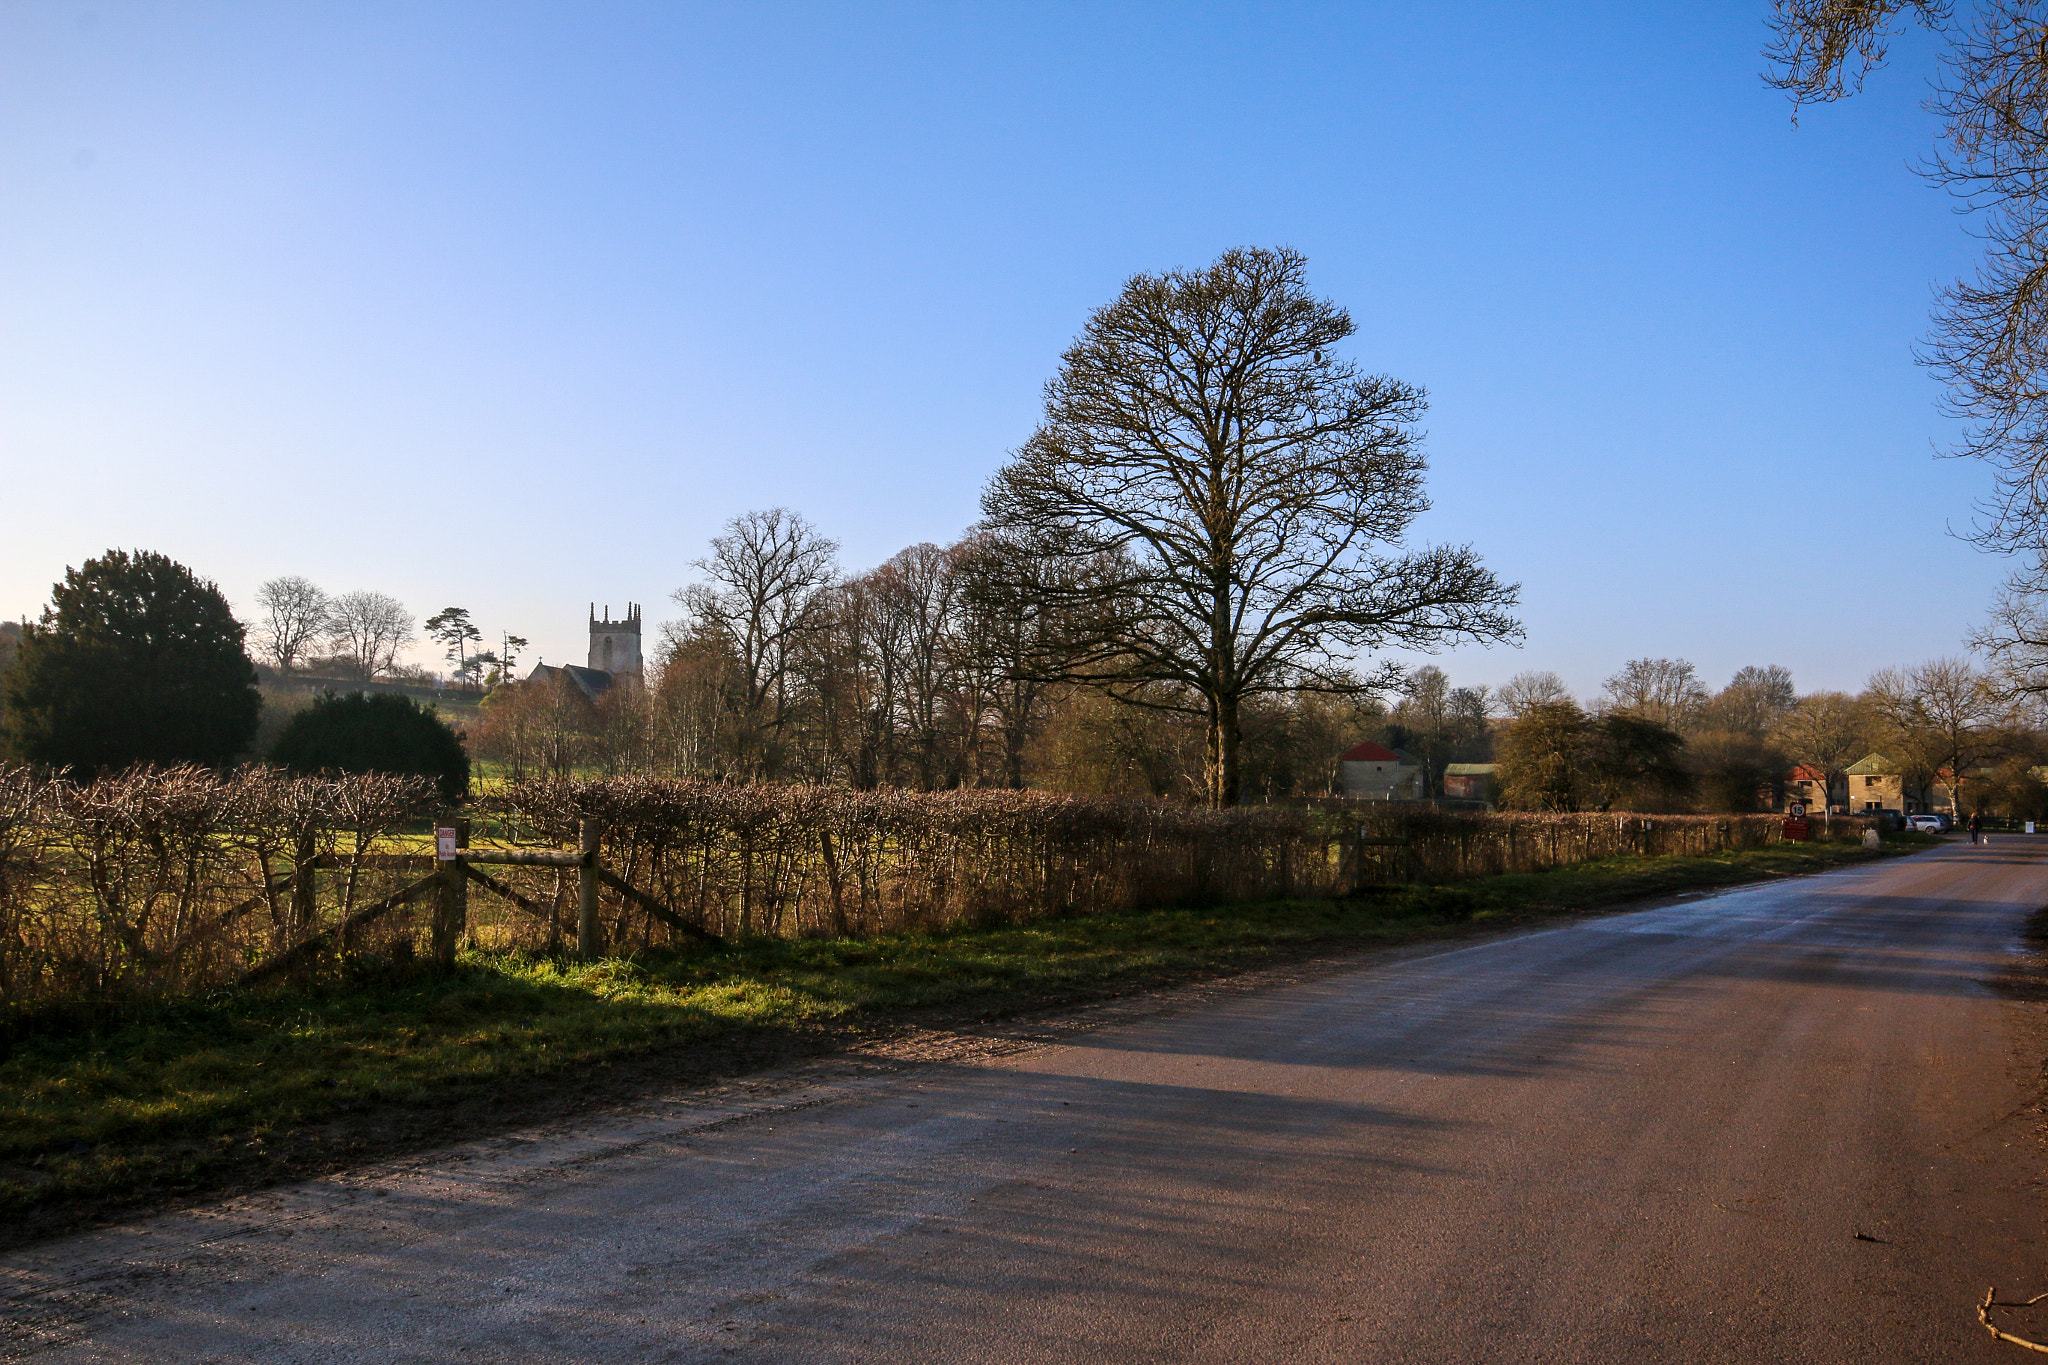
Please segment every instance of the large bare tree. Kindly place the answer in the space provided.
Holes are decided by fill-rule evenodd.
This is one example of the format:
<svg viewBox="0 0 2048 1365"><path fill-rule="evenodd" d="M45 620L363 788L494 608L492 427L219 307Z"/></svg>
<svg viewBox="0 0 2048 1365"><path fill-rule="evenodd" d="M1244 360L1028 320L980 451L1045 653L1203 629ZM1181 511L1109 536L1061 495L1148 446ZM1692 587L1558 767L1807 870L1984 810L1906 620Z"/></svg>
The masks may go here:
<svg viewBox="0 0 2048 1365"><path fill-rule="evenodd" d="M1574 701L1569 687L1557 673L1547 670L1530 670L1518 673L1501 686L1496 695L1500 707L1512 718L1518 718L1534 707Z"/></svg>
<svg viewBox="0 0 2048 1365"><path fill-rule="evenodd" d="M1795 764L1807 766L1821 773L1829 801L1837 790L1848 792L1846 769L1870 750L1871 715L1866 707L1848 694L1836 691L1822 691L1801 698L1774 719L1767 735Z"/></svg>
<svg viewBox="0 0 2048 1365"><path fill-rule="evenodd" d="M1728 685L1709 702L1707 721L1756 739L1764 739L1796 706L1798 698L1792 674L1784 666L1772 664L1763 666L1751 665L1738 669Z"/></svg>
<svg viewBox="0 0 2048 1365"><path fill-rule="evenodd" d="M1046 554L1098 564L1100 572L1065 579L1086 586L1072 606L1083 623L1065 671L1130 702L1193 713L1207 721L1207 800L1225 806L1239 799L1240 712L1246 698L1291 690L1352 692L1399 685L1398 667L1362 680L1350 668L1357 651L1518 638L1515 587L1501 583L1467 546L1404 547L1412 521L1428 506L1417 421L1426 407L1420 388L1362 371L1334 349L1356 330L1347 311L1308 292L1304 258L1292 250L1231 249L1206 268L1137 276L1091 318L1048 385L1042 424L991 481L982 504L989 527L1031 537Z"/></svg>
<svg viewBox="0 0 2048 1365"><path fill-rule="evenodd" d="M777 763L776 746L792 710L791 665L798 636L816 623L815 607L819 593L836 579L836 543L820 534L805 518L782 507L737 515L711 543L711 554L693 563L707 581L678 591L674 597L686 610L695 629L719 635L738 661L735 700L743 763L754 777L772 775Z"/></svg>
<svg viewBox="0 0 2048 1365"><path fill-rule="evenodd" d="M397 652L414 639L416 625L402 602L383 593L359 589L333 598L327 624L328 642L354 675L367 680L389 672L395 664Z"/></svg>
<svg viewBox="0 0 2048 1365"><path fill-rule="evenodd" d="M1947 383L1949 409L1968 424L1955 453L1982 458L1995 470L1994 494L1982 505L1976 537L1989 548L2025 554L2038 565L2048 553L2048 7L2031 0L1774 0L1771 82L1791 95L1796 106L1841 99L1860 90L1866 74L1886 60L1890 39L1913 22L1938 32L1945 41L1941 70L1927 107L1942 120L1941 144L1922 172L1976 214L1986 249L1973 276L1942 287L1922 360Z"/></svg>
<svg viewBox="0 0 2048 1365"><path fill-rule="evenodd" d="M1683 659L1643 658L1628 661L1621 670L1604 681L1604 709L1630 714L1683 732L1697 719L1710 698L1693 664Z"/></svg>
<svg viewBox="0 0 2048 1365"><path fill-rule="evenodd" d="M327 633L332 608L327 594L303 576L282 576L264 582L257 591L256 601L266 614L253 631L259 643L279 672L289 672L305 658L315 643Z"/></svg>
<svg viewBox="0 0 2048 1365"><path fill-rule="evenodd" d="M2007 700L2028 699L2037 704L2048 697L2048 564L2037 558L2030 566L2013 575L1997 592L1985 622L1973 629L1966 640L1969 647L1982 653L1992 667L1991 682Z"/></svg>
<svg viewBox="0 0 2048 1365"><path fill-rule="evenodd" d="M900 680L901 726L906 737L916 785L927 790L960 784L968 744L962 732L960 682L952 640L958 631L962 579L957 551L926 542L903 549L874 572L880 607L897 621L894 637L898 650L895 672Z"/></svg>
<svg viewBox="0 0 2048 1365"><path fill-rule="evenodd" d="M1964 659L1946 658L1905 669L1885 669L1873 675L1864 696L1906 765L1924 780L1941 782L1946 774L1952 815L1964 814L1963 790L1997 748L2003 711L1994 687Z"/></svg>

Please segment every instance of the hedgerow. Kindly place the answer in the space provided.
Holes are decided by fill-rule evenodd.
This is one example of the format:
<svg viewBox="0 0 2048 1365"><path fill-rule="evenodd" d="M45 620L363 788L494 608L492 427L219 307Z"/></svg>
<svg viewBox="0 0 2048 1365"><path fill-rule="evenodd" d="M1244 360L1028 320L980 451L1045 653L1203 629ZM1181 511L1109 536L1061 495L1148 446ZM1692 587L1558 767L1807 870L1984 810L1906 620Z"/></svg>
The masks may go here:
<svg viewBox="0 0 2048 1365"><path fill-rule="evenodd" d="M1344 803L1209 810L1144 799L996 790L937 792L627 779L517 783L469 806L481 843L575 849L584 821L597 822L600 862L610 876L597 903L604 949L625 955L692 937L845 937L1198 903L1341 895L1365 885L1535 871L1618 854L1713 853L1781 840L1780 817L1484 814ZM0 1004L153 998L222 987L246 976L409 957L425 928L431 895L370 923L362 917L434 868L426 835L433 819L453 816L427 780L386 776L296 777L257 767L224 776L195 768L141 768L81 784L0 767ZM471 948L545 952L575 941L577 870L496 863L469 890L466 933ZM1859 839L1867 822L1837 818L1833 836Z"/></svg>

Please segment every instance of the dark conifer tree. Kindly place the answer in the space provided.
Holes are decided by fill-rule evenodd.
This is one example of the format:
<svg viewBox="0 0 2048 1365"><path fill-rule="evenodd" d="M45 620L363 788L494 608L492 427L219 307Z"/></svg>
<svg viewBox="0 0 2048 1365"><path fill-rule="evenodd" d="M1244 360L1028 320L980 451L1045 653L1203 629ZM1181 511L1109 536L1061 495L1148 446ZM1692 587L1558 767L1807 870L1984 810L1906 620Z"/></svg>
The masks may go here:
<svg viewBox="0 0 2048 1365"><path fill-rule="evenodd" d="M82 779L138 763L228 765L245 751L256 731L260 705L255 668L244 652L244 630L216 586L160 553L113 550L66 572L40 622L27 626L6 682L5 747L14 758L69 770Z"/></svg>

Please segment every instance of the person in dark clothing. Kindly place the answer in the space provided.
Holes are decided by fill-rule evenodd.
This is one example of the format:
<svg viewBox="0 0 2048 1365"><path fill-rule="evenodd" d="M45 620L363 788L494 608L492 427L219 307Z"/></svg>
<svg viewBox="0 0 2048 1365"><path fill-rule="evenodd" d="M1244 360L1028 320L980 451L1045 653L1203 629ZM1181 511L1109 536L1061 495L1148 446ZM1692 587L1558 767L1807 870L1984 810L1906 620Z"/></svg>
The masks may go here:
<svg viewBox="0 0 2048 1365"><path fill-rule="evenodd" d="M1967 827L1973 845L1980 843L1980 818L1979 814L1974 814L1969 818Z"/></svg>

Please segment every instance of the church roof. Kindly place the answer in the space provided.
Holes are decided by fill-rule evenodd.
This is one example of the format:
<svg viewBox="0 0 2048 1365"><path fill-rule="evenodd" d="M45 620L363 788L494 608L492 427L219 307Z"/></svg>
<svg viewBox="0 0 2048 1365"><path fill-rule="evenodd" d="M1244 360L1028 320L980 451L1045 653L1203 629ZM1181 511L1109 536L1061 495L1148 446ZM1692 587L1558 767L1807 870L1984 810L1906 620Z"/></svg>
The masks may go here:
<svg viewBox="0 0 2048 1365"><path fill-rule="evenodd" d="M594 702L612 687L616 676L608 672L575 665L551 666L539 663L529 675L528 681L565 676L588 699Z"/></svg>

